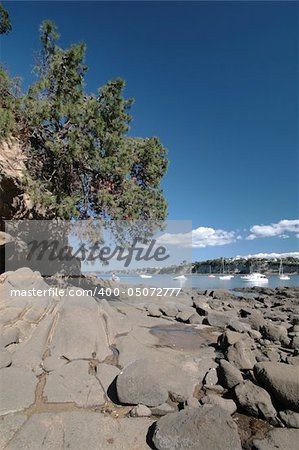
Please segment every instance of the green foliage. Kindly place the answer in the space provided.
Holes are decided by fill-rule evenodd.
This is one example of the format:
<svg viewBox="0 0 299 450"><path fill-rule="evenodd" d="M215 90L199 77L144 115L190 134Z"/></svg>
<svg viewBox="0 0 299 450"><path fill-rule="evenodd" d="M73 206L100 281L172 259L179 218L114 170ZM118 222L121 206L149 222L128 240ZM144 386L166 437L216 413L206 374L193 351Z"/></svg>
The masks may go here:
<svg viewBox="0 0 299 450"><path fill-rule="evenodd" d="M18 80L12 80L6 70L2 67L0 67L0 139L4 139L17 134L18 130L19 106L20 106L18 96Z"/></svg>
<svg viewBox="0 0 299 450"><path fill-rule="evenodd" d="M10 20L8 12L6 10L0 2L0 34L7 34L12 30L12 26Z"/></svg>
<svg viewBox="0 0 299 450"><path fill-rule="evenodd" d="M47 20L40 27L42 48L40 60L35 69L38 79L22 98L18 107L22 114L19 127L22 142L27 142L27 167L29 176L26 177L27 190L35 207L36 216L41 216L36 211L43 211L42 215L48 218L57 217L66 219L77 218L103 218L113 220L138 220L143 219L162 220L166 217L167 205L159 184L167 169L166 150L156 137L143 139L128 137L130 118L129 110L133 102L124 98L123 94L125 86L123 79L111 80L95 94L88 95L84 90L84 81L87 70L85 63L85 45L80 43L63 50L57 45L58 35L55 25ZM9 122L8 132L13 132L15 124L9 109L7 118L0 110L1 121ZM0 107L5 99L1 94Z"/></svg>

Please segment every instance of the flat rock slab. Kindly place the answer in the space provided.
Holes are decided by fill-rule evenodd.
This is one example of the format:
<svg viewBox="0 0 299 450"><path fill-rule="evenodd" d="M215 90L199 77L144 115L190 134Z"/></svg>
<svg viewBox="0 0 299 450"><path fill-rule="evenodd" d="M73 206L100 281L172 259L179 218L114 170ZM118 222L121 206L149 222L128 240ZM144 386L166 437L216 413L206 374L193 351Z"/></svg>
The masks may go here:
<svg viewBox="0 0 299 450"><path fill-rule="evenodd" d="M0 449L5 449L7 444L12 438L17 431L18 431L28 418L26 415L18 414L13 414L15 415L8 414L8 415L0 417Z"/></svg>
<svg viewBox="0 0 299 450"><path fill-rule="evenodd" d="M35 392L38 380L35 375L31 372L22 368L12 367L0 369L0 415L19 411L30 406L35 400Z"/></svg>
<svg viewBox="0 0 299 450"><path fill-rule="evenodd" d="M87 361L74 361L65 365L60 369L50 373L45 386L43 395L46 397L48 402L73 402L80 407L93 407L101 405L105 402L105 394L99 382L95 376L89 373L89 365Z"/></svg>
<svg viewBox="0 0 299 450"><path fill-rule="evenodd" d="M114 419L98 413L86 412L68 412L59 414L51 413L41 413L32 415L22 428L13 437L5 448L7 450L39 450L43 449L50 450L76 450L80 449L99 450L147 450L150 448L146 443L146 436L152 421L147 418L134 418Z"/></svg>
<svg viewBox="0 0 299 450"><path fill-rule="evenodd" d="M281 429L275 428L268 433L265 439L259 440L255 439L253 442L253 449L256 450L298 450L299 434L299 430L295 429Z"/></svg>
<svg viewBox="0 0 299 450"><path fill-rule="evenodd" d="M163 417L157 422L153 437L153 442L158 450L180 450L184 449L193 450L241 450L241 445L236 426L229 414L218 407L214 406L206 406L199 408L190 408L177 413L169 414Z"/></svg>

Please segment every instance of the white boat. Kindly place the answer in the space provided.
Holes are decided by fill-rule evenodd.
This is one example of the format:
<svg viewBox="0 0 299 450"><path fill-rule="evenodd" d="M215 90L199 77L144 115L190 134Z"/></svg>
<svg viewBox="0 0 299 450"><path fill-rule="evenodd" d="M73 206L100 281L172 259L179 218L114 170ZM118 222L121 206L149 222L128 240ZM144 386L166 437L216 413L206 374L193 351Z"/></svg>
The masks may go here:
<svg viewBox="0 0 299 450"><path fill-rule="evenodd" d="M282 280L290 280L290 277L288 275L284 275L283 270L283 268L282 259L280 260L279 273L279 279Z"/></svg>
<svg viewBox="0 0 299 450"><path fill-rule="evenodd" d="M241 277L244 280L249 282L260 283L268 283L269 280L268 279L265 275L257 272L255 272L248 275Z"/></svg>
<svg viewBox="0 0 299 450"><path fill-rule="evenodd" d="M230 280L235 277L232 275L223 275L218 277L220 278L218 279L223 280Z"/></svg>
<svg viewBox="0 0 299 450"><path fill-rule="evenodd" d="M219 279L222 280L230 280L235 277L234 276L234 275L225 274L224 259L223 257L222 259L222 275L219 276Z"/></svg>
<svg viewBox="0 0 299 450"><path fill-rule="evenodd" d="M152 275L142 274L140 274L140 277L144 279L147 279L152 278Z"/></svg>
<svg viewBox="0 0 299 450"><path fill-rule="evenodd" d="M187 280L187 277L184 275L181 275L174 277L173 280Z"/></svg>

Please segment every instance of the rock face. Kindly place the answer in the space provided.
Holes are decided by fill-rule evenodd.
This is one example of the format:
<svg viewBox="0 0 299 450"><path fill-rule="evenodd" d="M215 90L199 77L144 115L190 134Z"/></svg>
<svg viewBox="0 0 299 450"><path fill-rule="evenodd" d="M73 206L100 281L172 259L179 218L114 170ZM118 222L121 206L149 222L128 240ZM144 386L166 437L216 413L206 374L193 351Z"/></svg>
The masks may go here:
<svg viewBox="0 0 299 450"><path fill-rule="evenodd" d="M298 366L295 366L281 363L263 362L255 365L254 372L257 379L273 396L280 406L283 406L287 409L299 412L299 371Z"/></svg>
<svg viewBox="0 0 299 450"><path fill-rule="evenodd" d="M240 384L235 387L235 393L239 404L245 412L249 414L254 416L263 418L273 423L276 423L276 411L272 403L271 398L267 391L261 387L257 386L248 380Z"/></svg>
<svg viewBox="0 0 299 450"><path fill-rule="evenodd" d="M180 450L184 449L193 450L241 450L241 445L236 426L229 414L214 406L205 406L198 409L187 409L180 412L167 415L161 418L157 423L153 438L153 442L158 450Z"/></svg>

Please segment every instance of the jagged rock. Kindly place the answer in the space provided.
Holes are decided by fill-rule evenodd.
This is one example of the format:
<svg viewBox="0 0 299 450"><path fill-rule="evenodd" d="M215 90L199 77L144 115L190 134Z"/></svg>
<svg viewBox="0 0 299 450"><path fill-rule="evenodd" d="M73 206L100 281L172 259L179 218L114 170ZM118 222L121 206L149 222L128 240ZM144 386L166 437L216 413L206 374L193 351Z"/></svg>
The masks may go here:
<svg viewBox="0 0 299 450"><path fill-rule="evenodd" d="M298 450L299 430L293 429L284 429L274 428L267 434L266 438L260 440L256 439L253 442L253 450L271 450L275 449L280 450Z"/></svg>
<svg viewBox="0 0 299 450"><path fill-rule="evenodd" d="M239 369L244 370L252 370L256 361L254 354L248 346L248 344L243 341L239 341L233 345L228 348L227 354L227 358L230 363Z"/></svg>
<svg viewBox="0 0 299 450"><path fill-rule="evenodd" d="M220 407L231 415L235 413L237 409L237 407L234 401L230 399L226 399L215 394L208 394L201 399L201 403L204 404L209 404Z"/></svg>
<svg viewBox="0 0 299 450"><path fill-rule="evenodd" d="M254 365L254 374L257 379L274 397L277 401L279 405L283 406L287 409L293 410L299 413L299 371L297 366L281 363L264 362Z"/></svg>
<svg viewBox="0 0 299 450"><path fill-rule="evenodd" d="M281 411L279 412L279 416L282 421L286 426L290 428L294 428L299 429L299 413L293 412L295 411L286 410L285 411Z"/></svg>
<svg viewBox="0 0 299 450"><path fill-rule="evenodd" d="M133 417L150 417L152 413L150 409L147 406L140 404L136 406L130 411L130 416Z"/></svg>
<svg viewBox="0 0 299 450"><path fill-rule="evenodd" d="M231 364L227 361L221 358L219 366L219 371L220 379L223 383L225 387L229 388L229 389L234 387L238 384L243 382L243 378L242 374L239 369L238 369Z"/></svg>
<svg viewBox="0 0 299 450"><path fill-rule="evenodd" d="M236 426L229 414L218 407L208 405L201 408L188 408L176 413L170 414L163 417L157 422L153 437L153 442L158 450L180 450L184 449L195 450L218 450L222 449L231 450L241 450L241 445Z"/></svg>
<svg viewBox="0 0 299 450"><path fill-rule="evenodd" d="M251 415L265 419L269 421L274 424L277 422L276 418L277 414L275 409L272 403L270 396L266 390L252 383L252 382L248 380L242 383L241 383L235 387L235 394L238 402L242 409Z"/></svg>

